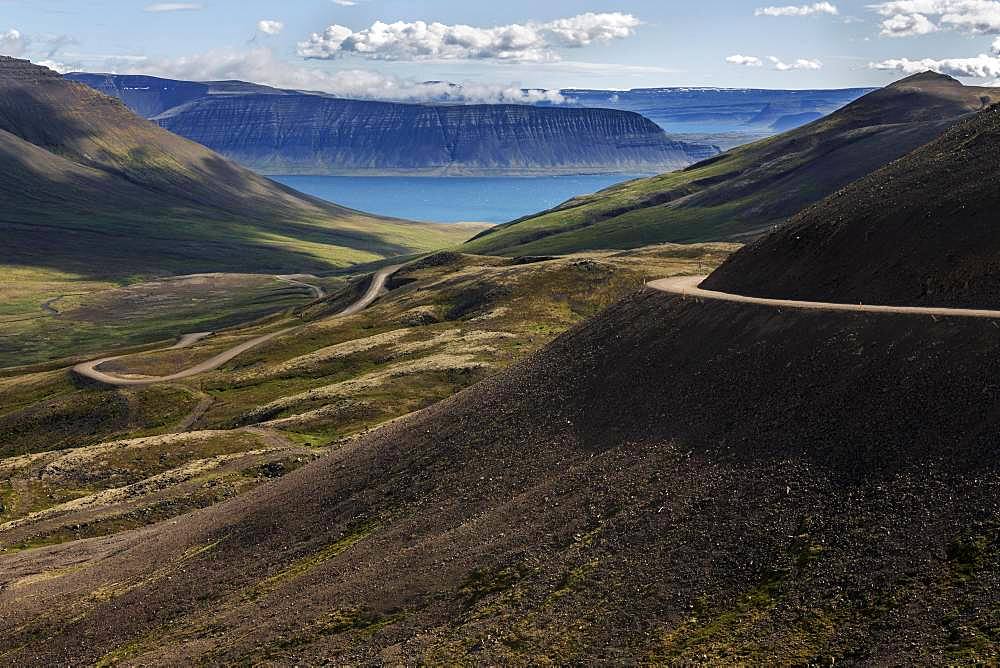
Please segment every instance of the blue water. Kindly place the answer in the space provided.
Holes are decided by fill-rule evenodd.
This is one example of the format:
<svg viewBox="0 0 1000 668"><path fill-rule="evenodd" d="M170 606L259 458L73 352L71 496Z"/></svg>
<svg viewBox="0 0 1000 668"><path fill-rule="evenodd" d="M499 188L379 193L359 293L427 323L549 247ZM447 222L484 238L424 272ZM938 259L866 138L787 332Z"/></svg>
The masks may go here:
<svg viewBox="0 0 1000 668"><path fill-rule="evenodd" d="M480 222L501 223L550 208L577 195L591 193L635 176L616 174L607 175L532 177L375 177L333 176L271 176L274 180L311 195L348 207L372 213L420 221L449 222Z"/></svg>

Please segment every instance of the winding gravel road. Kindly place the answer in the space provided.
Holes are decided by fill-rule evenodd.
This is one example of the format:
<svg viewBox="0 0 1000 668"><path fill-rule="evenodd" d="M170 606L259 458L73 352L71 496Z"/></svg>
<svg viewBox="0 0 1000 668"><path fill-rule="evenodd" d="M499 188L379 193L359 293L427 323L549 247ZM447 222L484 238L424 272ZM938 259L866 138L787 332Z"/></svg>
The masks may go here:
<svg viewBox="0 0 1000 668"><path fill-rule="evenodd" d="M100 371L99 367L103 364L126 356L123 355L103 358L79 364L73 367L73 371L80 376L111 386L144 386L175 381L187 378L216 369L240 355L273 339L298 330L303 326L298 325L248 340L183 371L166 376L121 377ZM342 311L339 316L353 315L365 309L381 295L386 292L386 281L403 265L395 265L380 269L374 275L370 286L362 297ZM211 335L211 332L184 334L174 346L156 351L186 348ZM277 277L285 282L309 287L319 298L326 294L320 287L304 283L288 276Z"/></svg>
<svg viewBox="0 0 1000 668"><path fill-rule="evenodd" d="M761 298L701 289L699 285L708 276L679 276L649 282L647 286L667 293L690 297L763 305L796 309L875 313L910 314L949 317L965 317L991 319L1000 319L1000 310L934 307L912 307L803 301Z"/></svg>

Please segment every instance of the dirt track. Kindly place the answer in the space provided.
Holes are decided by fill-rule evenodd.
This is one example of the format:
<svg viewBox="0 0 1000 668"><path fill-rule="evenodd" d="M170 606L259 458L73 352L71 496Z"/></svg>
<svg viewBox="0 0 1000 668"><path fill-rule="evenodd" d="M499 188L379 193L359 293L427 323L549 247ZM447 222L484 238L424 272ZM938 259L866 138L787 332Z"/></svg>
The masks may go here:
<svg viewBox="0 0 1000 668"><path fill-rule="evenodd" d="M1000 319L1000 310L936 307L913 307L802 301L753 297L703 289L698 286L708 277L704 276L682 276L651 281L646 285L651 288L665 292L684 296L741 303L756 304L797 309L832 311L927 315L937 317L952 317Z"/></svg>
<svg viewBox="0 0 1000 668"><path fill-rule="evenodd" d="M143 386L174 381L190 377L216 369L238 356L271 340L299 329L299 325L257 337L233 347L194 366L169 376L124 378L99 371L99 367L103 364L124 356L107 357L79 364L73 367L73 371L80 376L108 385L117 386ZM383 293L387 279L400 268L400 264L378 270L374 275L367 291L361 298L341 312L342 316L352 315L359 312L368 306ZM171 349L186 348L212 334L203 332L183 335ZM287 277L279 277L284 281L309 287L318 295L324 294L321 288L302 283Z"/></svg>

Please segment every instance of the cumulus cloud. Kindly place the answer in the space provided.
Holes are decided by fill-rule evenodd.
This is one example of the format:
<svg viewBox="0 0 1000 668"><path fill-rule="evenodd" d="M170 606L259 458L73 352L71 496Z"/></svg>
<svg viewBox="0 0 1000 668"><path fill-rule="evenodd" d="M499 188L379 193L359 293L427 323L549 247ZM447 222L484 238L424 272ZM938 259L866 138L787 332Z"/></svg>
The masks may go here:
<svg viewBox="0 0 1000 668"><path fill-rule="evenodd" d="M975 57L969 58L935 59L929 58L912 60L907 58L893 59L869 63L868 68L876 70L891 70L898 71L904 74L915 74L930 70L955 77L988 78L1000 77L1000 57L993 55L981 54ZM998 53L995 47L994 54Z"/></svg>
<svg viewBox="0 0 1000 668"><path fill-rule="evenodd" d="M750 67L760 67L763 65L763 61L759 57L751 56L747 56L740 54L735 54L726 58L726 62L731 64Z"/></svg>
<svg viewBox="0 0 1000 668"><path fill-rule="evenodd" d="M28 45L28 39L19 31L15 29L9 29L0 33L0 54L5 55L18 57L24 54Z"/></svg>
<svg viewBox="0 0 1000 668"><path fill-rule="evenodd" d="M424 60L429 59L462 60L488 59L506 61L538 62L558 60L554 47L578 48L630 37L642 22L631 14L615 13L587 13L546 23L513 24L486 28L457 24L427 23L422 21L386 23L378 20L368 28L356 32L344 25L331 25L321 33L314 33L297 47L299 55L312 59L332 59L348 54L382 60Z"/></svg>
<svg viewBox="0 0 1000 668"><path fill-rule="evenodd" d="M893 0L872 5L873 9L885 18L882 23L882 35L895 37L927 34L941 28L948 28L975 34L1000 34L1000 0Z"/></svg>
<svg viewBox="0 0 1000 668"><path fill-rule="evenodd" d="M257 27L259 32L269 35L278 35L284 30L284 23L277 20L265 20L267 19L258 21Z"/></svg>
<svg viewBox="0 0 1000 668"><path fill-rule="evenodd" d="M882 22L881 35L889 37L908 37L928 34L938 30L938 26L925 15L918 13L912 14L895 14Z"/></svg>
<svg viewBox="0 0 1000 668"><path fill-rule="evenodd" d="M202 4L192 3L175 3L168 2L164 3L156 3L145 6L144 11L154 13L158 13L184 11L194 11L203 9Z"/></svg>
<svg viewBox="0 0 1000 668"><path fill-rule="evenodd" d="M218 50L181 58L109 63L110 71L125 74L146 74L178 79L203 81L236 79L282 88L326 92L340 97L415 102L438 101L469 103L510 103L527 104L543 102L558 104L566 101L559 91L541 90L522 90L519 86L484 84L472 82L455 85L445 82L417 82L370 70L357 69L330 71L290 64L276 58L270 49L260 48L249 50Z"/></svg>
<svg viewBox="0 0 1000 668"><path fill-rule="evenodd" d="M785 62L775 56L771 56L766 59L771 65L772 69L779 71L808 70L818 70L824 66L819 60L807 59L797 59L791 62ZM765 61L758 57L739 54L735 54L726 58L726 62L735 65L750 67L759 67L763 66Z"/></svg>
<svg viewBox="0 0 1000 668"><path fill-rule="evenodd" d="M773 6L758 8L755 11L755 16L770 16L774 17L791 16L810 16L820 14L834 15L835 16L839 14L838 7L829 2L819 2L811 4L794 6Z"/></svg>
<svg viewBox="0 0 1000 668"><path fill-rule="evenodd" d="M812 59L797 59L789 63L783 61L776 57L772 56L768 58L774 69L778 71L807 70L818 70L822 69L823 65L821 61Z"/></svg>

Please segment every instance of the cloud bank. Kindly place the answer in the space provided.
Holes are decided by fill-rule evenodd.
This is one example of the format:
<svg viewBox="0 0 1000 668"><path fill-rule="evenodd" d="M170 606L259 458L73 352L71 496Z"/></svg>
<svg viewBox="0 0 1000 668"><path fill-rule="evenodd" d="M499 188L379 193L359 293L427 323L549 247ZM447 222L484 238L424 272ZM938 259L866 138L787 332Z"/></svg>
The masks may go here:
<svg viewBox="0 0 1000 668"><path fill-rule="evenodd" d="M907 58L893 59L869 63L869 68L876 70L892 70L907 74L915 74L929 70L956 77L985 78L1000 78L1000 58L995 55L981 54L975 57L967 58L935 59L929 58L912 60Z"/></svg>
<svg viewBox="0 0 1000 668"><path fill-rule="evenodd" d="M539 62L559 60L554 48L578 48L630 37L641 23L633 14L615 13L587 13L546 23L514 24L484 28L458 24L427 23L422 21L386 23L377 21L368 28L356 32L345 26L334 24L298 44L299 56L311 59L333 59L350 54L370 59L403 61L424 60L479 60L486 59L504 61Z"/></svg>
<svg viewBox="0 0 1000 668"><path fill-rule="evenodd" d="M974 34L1000 34L1000 0L893 0L872 5L873 9L883 17L881 34L890 37L906 37L922 35L946 28Z"/></svg>
<svg viewBox="0 0 1000 668"><path fill-rule="evenodd" d="M203 81L236 79L284 88L325 92L345 98L390 100L410 102L441 101L469 103L506 103L529 104L544 102L558 104L567 101L558 90L522 90L518 85L496 85L471 82L454 85L447 82L418 82L371 70L355 69L331 71L292 65L276 58L270 49L259 48L246 51L234 50L218 50L187 57L109 63L111 72L125 74L145 74L177 79Z"/></svg>

